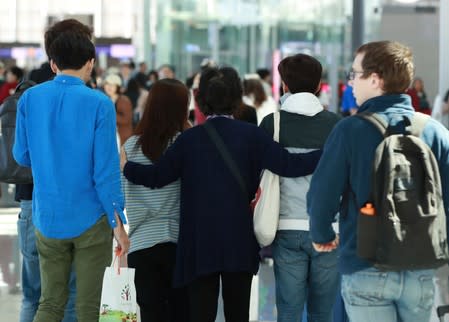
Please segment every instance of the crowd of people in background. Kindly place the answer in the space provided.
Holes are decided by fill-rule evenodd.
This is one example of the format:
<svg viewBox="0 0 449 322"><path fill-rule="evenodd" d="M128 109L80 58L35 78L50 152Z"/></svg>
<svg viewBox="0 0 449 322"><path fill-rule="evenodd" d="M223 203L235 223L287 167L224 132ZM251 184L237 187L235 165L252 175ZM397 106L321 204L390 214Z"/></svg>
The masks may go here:
<svg viewBox="0 0 449 322"><path fill-rule="evenodd" d="M150 88L157 80L166 78L171 79L176 79L175 67L169 64L164 64L155 69L149 70L146 62L140 62L137 68L133 59L123 59L115 66L111 66L104 71L99 68L95 68L91 79L88 83L90 87L104 91L113 101L118 108L119 125L122 144L130 135L129 127L130 121L134 129L142 116L146 99ZM266 115L280 109L280 103L273 100L274 92L270 70L266 68L261 68L251 73L242 75L243 81L243 106L251 106L256 112L258 125ZM25 79L41 80L47 80L52 73L48 62L43 63L40 67L29 72L17 66L6 67L0 60L0 104L13 93L19 82ZM412 99L412 104L415 110L428 115L432 114L433 107L424 87L424 80L416 76L407 92ZM357 111L358 107L355 102L351 85L344 78L338 85L337 112L343 116L354 115ZM197 72L187 78L184 83L190 90L193 97L197 91L201 71L207 67L217 66L215 62L205 58ZM323 77L320 89L316 94L324 108L328 110L331 97L331 88ZM199 110L196 102L193 98L190 102L189 111L189 121L195 125L204 123L205 118ZM449 114L448 100L449 88L442 99L442 114ZM280 94L282 97L282 89L278 88ZM111 85L116 89L114 94Z"/></svg>

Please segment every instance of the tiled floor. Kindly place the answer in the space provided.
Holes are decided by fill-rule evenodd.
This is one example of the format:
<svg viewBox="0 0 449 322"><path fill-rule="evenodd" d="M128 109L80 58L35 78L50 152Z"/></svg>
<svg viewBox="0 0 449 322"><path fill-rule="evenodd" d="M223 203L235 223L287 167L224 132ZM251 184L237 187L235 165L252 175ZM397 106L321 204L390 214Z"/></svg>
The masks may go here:
<svg viewBox="0 0 449 322"><path fill-rule="evenodd" d="M1 321L18 321L21 295L20 291L17 287L20 279L19 266L20 260L17 239L17 230L16 226L18 210L17 208L0 208L0 292L0 311ZM5 277L4 270L8 270ZM5 281L10 281L9 285Z"/></svg>
<svg viewBox="0 0 449 322"><path fill-rule="evenodd" d="M17 220L18 208L0 208L0 318L1 322L6 321L11 322L18 321L21 296L20 291L17 287L20 279L19 276L20 259L17 238L17 228L16 224ZM259 274L256 278L258 285L253 291L254 299L251 304L254 319L259 321L270 322L276 320L276 315L274 301L274 279L272 266L268 264L263 264L260 268ZM441 280L448 284L449 267L440 272ZM221 308L217 318L217 322L223 322L224 320ZM433 309L431 322L437 322L438 320ZM449 303L449 292L446 296ZM4 281L9 281L9 285ZM444 321L449 321L449 317Z"/></svg>

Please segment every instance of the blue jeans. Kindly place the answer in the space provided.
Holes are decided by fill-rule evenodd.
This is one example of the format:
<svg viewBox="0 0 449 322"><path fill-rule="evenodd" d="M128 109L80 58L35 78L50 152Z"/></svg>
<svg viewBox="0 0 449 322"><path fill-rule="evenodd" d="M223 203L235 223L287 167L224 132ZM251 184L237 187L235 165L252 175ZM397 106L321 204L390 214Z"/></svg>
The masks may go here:
<svg viewBox="0 0 449 322"><path fill-rule="evenodd" d="M39 263L39 259L36 245L35 228L32 222L32 200L22 200L20 203L21 211L19 215L18 226L18 236L20 249L23 257L22 268L22 283L23 296L20 314L20 322L32 322L37 310L41 293L41 284ZM75 304L76 288L75 274L72 270L70 285L70 293L66 308L63 322L76 322Z"/></svg>
<svg viewBox="0 0 449 322"><path fill-rule="evenodd" d="M361 321L366 322L383 321L394 322L398 321L411 322L424 322L429 321L434 299L434 288L433 279L435 270L402 271L398 272L383 272L373 268L369 268L355 273L342 276L342 293L346 308L350 321L355 322Z"/></svg>
<svg viewBox="0 0 449 322"><path fill-rule="evenodd" d="M278 314L278 322L296 322L301 321L301 317L306 301L308 321L321 322L332 322L333 307L337 294L340 281L337 265L338 257L337 251L326 253L318 253L313 248L309 232L296 230L279 230L273 244L274 271L276 284L276 302Z"/></svg>

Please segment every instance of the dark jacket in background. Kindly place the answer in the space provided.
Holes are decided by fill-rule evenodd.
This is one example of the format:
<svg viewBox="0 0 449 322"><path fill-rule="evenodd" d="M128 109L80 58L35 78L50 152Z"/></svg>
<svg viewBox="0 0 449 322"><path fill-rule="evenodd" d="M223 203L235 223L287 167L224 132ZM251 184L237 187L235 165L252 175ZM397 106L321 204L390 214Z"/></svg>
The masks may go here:
<svg viewBox="0 0 449 322"><path fill-rule="evenodd" d="M55 75L51 69L49 62L45 62L37 69L31 71L28 78L38 84L39 84L52 79ZM33 188L33 184L16 184L15 199L16 201L20 202L20 200L32 200Z"/></svg>

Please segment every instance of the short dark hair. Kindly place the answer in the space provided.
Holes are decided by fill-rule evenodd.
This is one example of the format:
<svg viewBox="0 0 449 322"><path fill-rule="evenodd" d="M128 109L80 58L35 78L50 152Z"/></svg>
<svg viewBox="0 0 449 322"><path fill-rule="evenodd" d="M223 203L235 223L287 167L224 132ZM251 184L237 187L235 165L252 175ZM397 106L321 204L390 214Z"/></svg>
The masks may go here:
<svg viewBox="0 0 449 322"><path fill-rule="evenodd" d="M238 107L241 102L242 96L242 88L240 78L236 70L231 67L223 67L221 68L211 67L205 69L201 74L197 97L198 104L201 111L204 115L221 114L231 115Z"/></svg>
<svg viewBox="0 0 449 322"><path fill-rule="evenodd" d="M285 58L279 63L278 68L282 81L286 84L291 93L308 92L314 94L318 91L318 87L322 76L322 65L318 60L311 56L302 53L291 56Z"/></svg>
<svg viewBox="0 0 449 322"><path fill-rule="evenodd" d="M75 32L65 31L66 32L61 32L51 44L49 50L49 55L56 65L60 70L69 69L73 69L77 70L81 68L90 60L95 58L95 48L91 40L84 35Z"/></svg>
<svg viewBox="0 0 449 322"><path fill-rule="evenodd" d="M16 66L14 66L10 68L9 71L11 73L16 77L19 82L20 82L23 77L24 74L23 69L20 68Z"/></svg>
<svg viewBox="0 0 449 322"><path fill-rule="evenodd" d="M83 24L77 20L73 19L67 19L58 22L53 25L47 29L44 36L44 40L45 50L49 59L51 58L49 53L52 42L58 37L61 32L69 31L83 35L92 41L92 29L86 25Z"/></svg>
<svg viewBox="0 0 449 322"><path fill-rule="evenodd" d="M50 65L47 61L40 66L40 68L34 69L30 72L29 77L29 79L33 81L38 84L49 80L53 78L55 75L52 70Z"/></svg>
<svg viewBox="0 0 449 322"><path fill-rule="evenodd" d="M410 85L412 81L414 73L414 69L413 56L410 48L398 42L392 41L379 41L367 43L357 49L356 54L364 54L363 59L361 63L363 71L363 75L361 77L365 78L369 77L372 73L377 73L382 80L383 78L383 89L386 94L397 94L404 93Z"/></svg>
<svg viewBox="0 0 449 322"><path fill-rule="evenodd" d="M267 76L271 75L270 74L270 70L266 68L258 68L256 72L263 81Z"/></svg>

